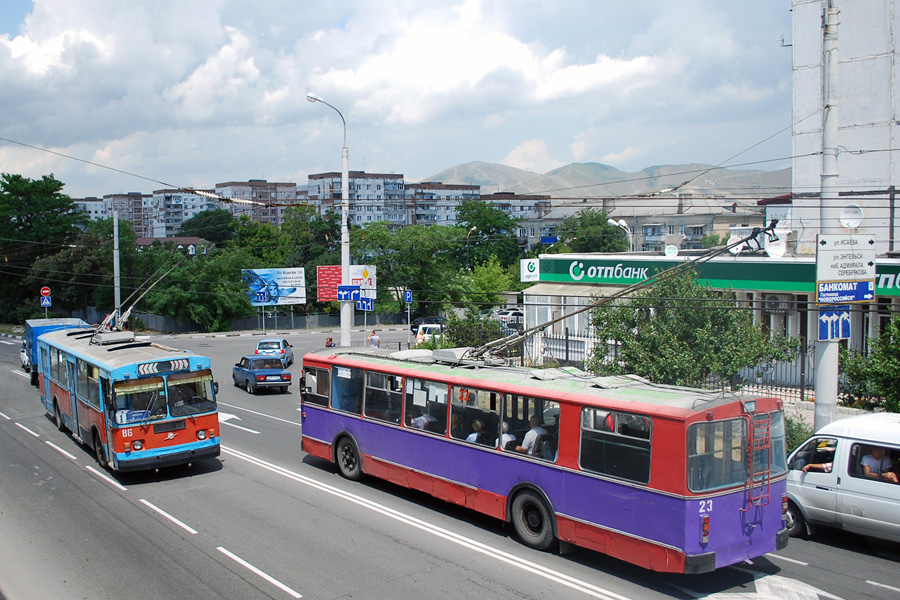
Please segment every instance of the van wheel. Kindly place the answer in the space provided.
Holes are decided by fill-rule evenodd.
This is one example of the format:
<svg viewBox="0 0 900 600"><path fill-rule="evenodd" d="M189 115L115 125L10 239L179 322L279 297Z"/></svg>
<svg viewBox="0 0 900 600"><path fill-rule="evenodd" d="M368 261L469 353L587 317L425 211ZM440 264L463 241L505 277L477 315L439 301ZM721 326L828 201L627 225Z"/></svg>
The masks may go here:
<svg viewBox="0 0 900 600"><path fill-rule="evenodd" d="M54 419L57 429L61 432L65 432L66 428L63 422L59 408L58 403L54 402Z"/></svg>
<svg viewBox="0 0 900 600"><path fill-rule="evenodd" d="M516 495L511 507L512 521L517 534L523 543L537 550L546 550L551 546L554 540L552 521L552 514L541 497L536 493L530 490L525 490Z"/></svg>
<svg viewBox="0 0 900 600"><path fill-rule="evenodd" d="M805 530L805 523L802 514L794 503L789 500L787 510L785 516L785 523L790 537L801 537Z"/></svg>
<svg viewBox="0 0 900 600"><path fill-rule="evenodd" d="M337 464L341 475L350 480L357 481L361 478L362 474L361 463L358 449L354 441L348 437L343 437L338 443L336 451Z"/></svg>

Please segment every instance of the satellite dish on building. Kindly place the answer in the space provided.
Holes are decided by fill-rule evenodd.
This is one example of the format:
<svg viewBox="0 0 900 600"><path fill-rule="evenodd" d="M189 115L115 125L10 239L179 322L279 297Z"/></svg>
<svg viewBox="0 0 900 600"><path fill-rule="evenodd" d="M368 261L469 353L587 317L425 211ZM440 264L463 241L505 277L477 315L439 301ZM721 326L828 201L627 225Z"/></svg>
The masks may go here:
<svg viewBox="0 0 900 600"><path fill-rule="evenodd" d="M773 257L782 257L786 254L788 238L791 230L780 230L776 229L774 232L777 240L767 239L765 246L765 250L768 256Z"/></svg>
<svg viewBox="0 0 900 600"><path fill-rule="evenodd" d="M841 209L839 219L841 224L844 228L851 229L857 229L861 223L863 214L862 215L862 210L857 204L850 204Z"/></svg>
<svg viewBox="0 0 900 600"><path fill-rule="evenodd" d="M679 253L678 247L672 244L668 244L665 248L664 252L665 256L670 258L677 257Z"/></svg>
<svg viewBox="0 0 900 600"><path fill-rule="evenodd" d="M728 238L727 244L729 247L729 252L735 255L740 253L744 246L742 245L732 245L737 243L741 239L734 236Z"/></svg>

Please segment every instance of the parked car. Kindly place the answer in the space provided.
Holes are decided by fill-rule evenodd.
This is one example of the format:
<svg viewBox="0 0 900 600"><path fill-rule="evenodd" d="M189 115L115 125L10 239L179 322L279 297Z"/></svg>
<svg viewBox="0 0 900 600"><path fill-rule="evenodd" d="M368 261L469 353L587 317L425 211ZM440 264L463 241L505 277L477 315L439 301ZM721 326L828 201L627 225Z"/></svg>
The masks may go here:
<svg viewBox="0 0 900 600"><path fill-rule="evenodd" d="M438 316L429 316L425 317L419 317L413 320L410 326L410 330L412 334L417 335L421 325L426 324L436 324L444 327L448 322L446 318Z"/></svg>
<svg viewBox="0 0 900 600"><path fill-rule="evenodd" d="M417 343L439 339L443 333L443 326L439 324L422 324L419 329L416 335L416 339Z"/></svg>
<svg viewBox="0 0 900 600"><path fill-rule="evenodd" d="M285 367L290 366L294 361L293 347L286 339L267 338L259 341L256 349L255 354L260 355L273 355L282 359Z"/></svg>
<svg viewBox="0 0 900 600"><path fill-rule="evenodd" d="M900 542L900 468L900 413L874 413L839 419L822 428L793 452L788 459L787 493L788 503L786 518L790 536L812 533L816 525L835 527L866 536Z"/></svg>
<svg viewBox="0 0 900 600"><path fill-rule="evenodd" d="M518 325L524 322L524 312L518 309L506 309L499 312L495 318L495 320L499 321L503 327L512 328L514 325Z"/></svg>
<svg viewBox="0 0 900 600"><path fill-rule="evenodd" d="M233 367L233 382L236 387L243 387L249 394L254 394L260 389L276 389L283 393L287 393L291 382L291 373L285 369L282 360L276 356L267 356L249 355L241 358L239 362Z"/></svg>

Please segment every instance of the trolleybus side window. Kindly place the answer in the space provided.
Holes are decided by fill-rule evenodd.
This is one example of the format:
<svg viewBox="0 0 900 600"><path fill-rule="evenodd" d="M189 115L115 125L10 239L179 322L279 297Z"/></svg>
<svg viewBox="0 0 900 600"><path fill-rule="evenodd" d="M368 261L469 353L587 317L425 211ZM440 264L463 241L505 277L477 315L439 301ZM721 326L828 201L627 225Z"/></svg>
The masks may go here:
<svg viewBox="0 0 900 600"><path fill-rule="evenodd" d="M137 422L148 419L166 417L165 391L163 378L158 376L114 382L113 386L115 405L115 421L119 424Z"/></svg>
<svg viewBox="0 0 900 600"><path fill-rule="evenodd" d="M366 375L366 388L364 410L365 416L375 419L395 423L400 423L402 403L402 377L370 371Z"/></svg>
<svg viewBox="0 0 900 600"><path fill-rule="evenodd" d="M406 426L442 435L446 434L447 424L448 384L407 377L405 381L405 389L404 422Z"/></svg>
<svg viewBox="0 0 900 600"><path fill-rule="evenodd" d="M314 367L305 367L304 372L304 389L305 395L304 400L310 403L323 406L327 406L329 397L330 383L330 374L328 370Z"/></svg>
<svg viewBox="0 0 900 600"><path fill-rule="evenodd" d="M507 395L503 412L505 421L508 425L509 433L515 437L516 445L507 444L504 449L522 452L535 457L547 460L556 460L558 446L560 406L557 402L541 398L515 395Z"/></svg>
<svg viewBox="0 0 900 600"><path fill-rule="evenodd" d="M187 416L215 410L216 406L211 390L213 377L210 368L194 372L173 374L168 376L168 394L169 412L172 417Z"/></svg>
<svg viewBox="0 0 900 600"><path fill-rule="evenodd" d="M749 470L747 450L748 444L747 422L743 417L722 421L694 423L688 427L687 438L687 452L688 486L691 491L696 492L742 484L747 481Z"/></svg>
<svg viewBox="0 0 900 600"><path fill-rule="evenodd" d="M68 384L67 372L65 354L56 348L50 348L50 376L63 387L67 386Z"/></svg>
<svg viewBox="0 0 900 600"><path fill-rule="evenodd" d="M645 416L585 407L582 412L580 463L582 469L589 471L642 483L648 483L650 478L650 469L652 430L652 420Z"/></svg>
<svg viewBox="0 0 900 600"><path fill-rule="evenodd" d="M332 408L343 411L357 414L361 414L361 408L363 393L363 380L364 370L354 367L334 366L332 382Z"/></svg>
<svg viewBox="0 0 900 600"><path fill-rule="evenodd" d="M77 359L77 370L76 393L79 398L93 406L99 409L100 405L99 388L99 370L96 366L92 365L81 359Z"/></svg>
<svg viewBox="0 0 900 600"><path fill-rule="evenodd" d="M502 394L498 392L461 386L453 386L451 393L451 436L457 438L484 445L493 445L499 434L499 417Z"/></svg>

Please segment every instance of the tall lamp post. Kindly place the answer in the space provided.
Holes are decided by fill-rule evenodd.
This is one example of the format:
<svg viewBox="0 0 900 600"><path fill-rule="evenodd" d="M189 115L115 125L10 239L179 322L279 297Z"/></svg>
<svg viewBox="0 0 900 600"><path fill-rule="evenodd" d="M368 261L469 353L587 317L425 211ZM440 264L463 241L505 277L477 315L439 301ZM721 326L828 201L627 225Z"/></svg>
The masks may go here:
<svg viewBox="0 0 900 600"><path fill-rule="evenodd" d="M469 230L466 237L466 260L467 272L471 271L470 267L469 256L469 237L473 231L477 230L477 226L472 226Z"/></svg>
<svg viewBox="0 0 900 600"><path fill-rule="evenodd" d="M347 128L345 118L338 109L310 91L306 96L308 101L314 103L318 102L324 104L337 112L342 121L344 134L342 152L341 205L341 275L342 285L349 285L350 281L349 266L350 268L349 235L348 223L349 217L349 152L347 144ZM340 345L348 348L351 344L351 337L350 332L353 313L353 305L351 300L341 300L341 330Z"/></svg>
<svg viewBox="0 0 900 600"><path fill-rule="evenodd" d="M633 233L624 219L616 220L610 218L608 220L608 224L621 229L626 233L628 239L629 247L629 252L634 252L633 243Z"/></svg>

